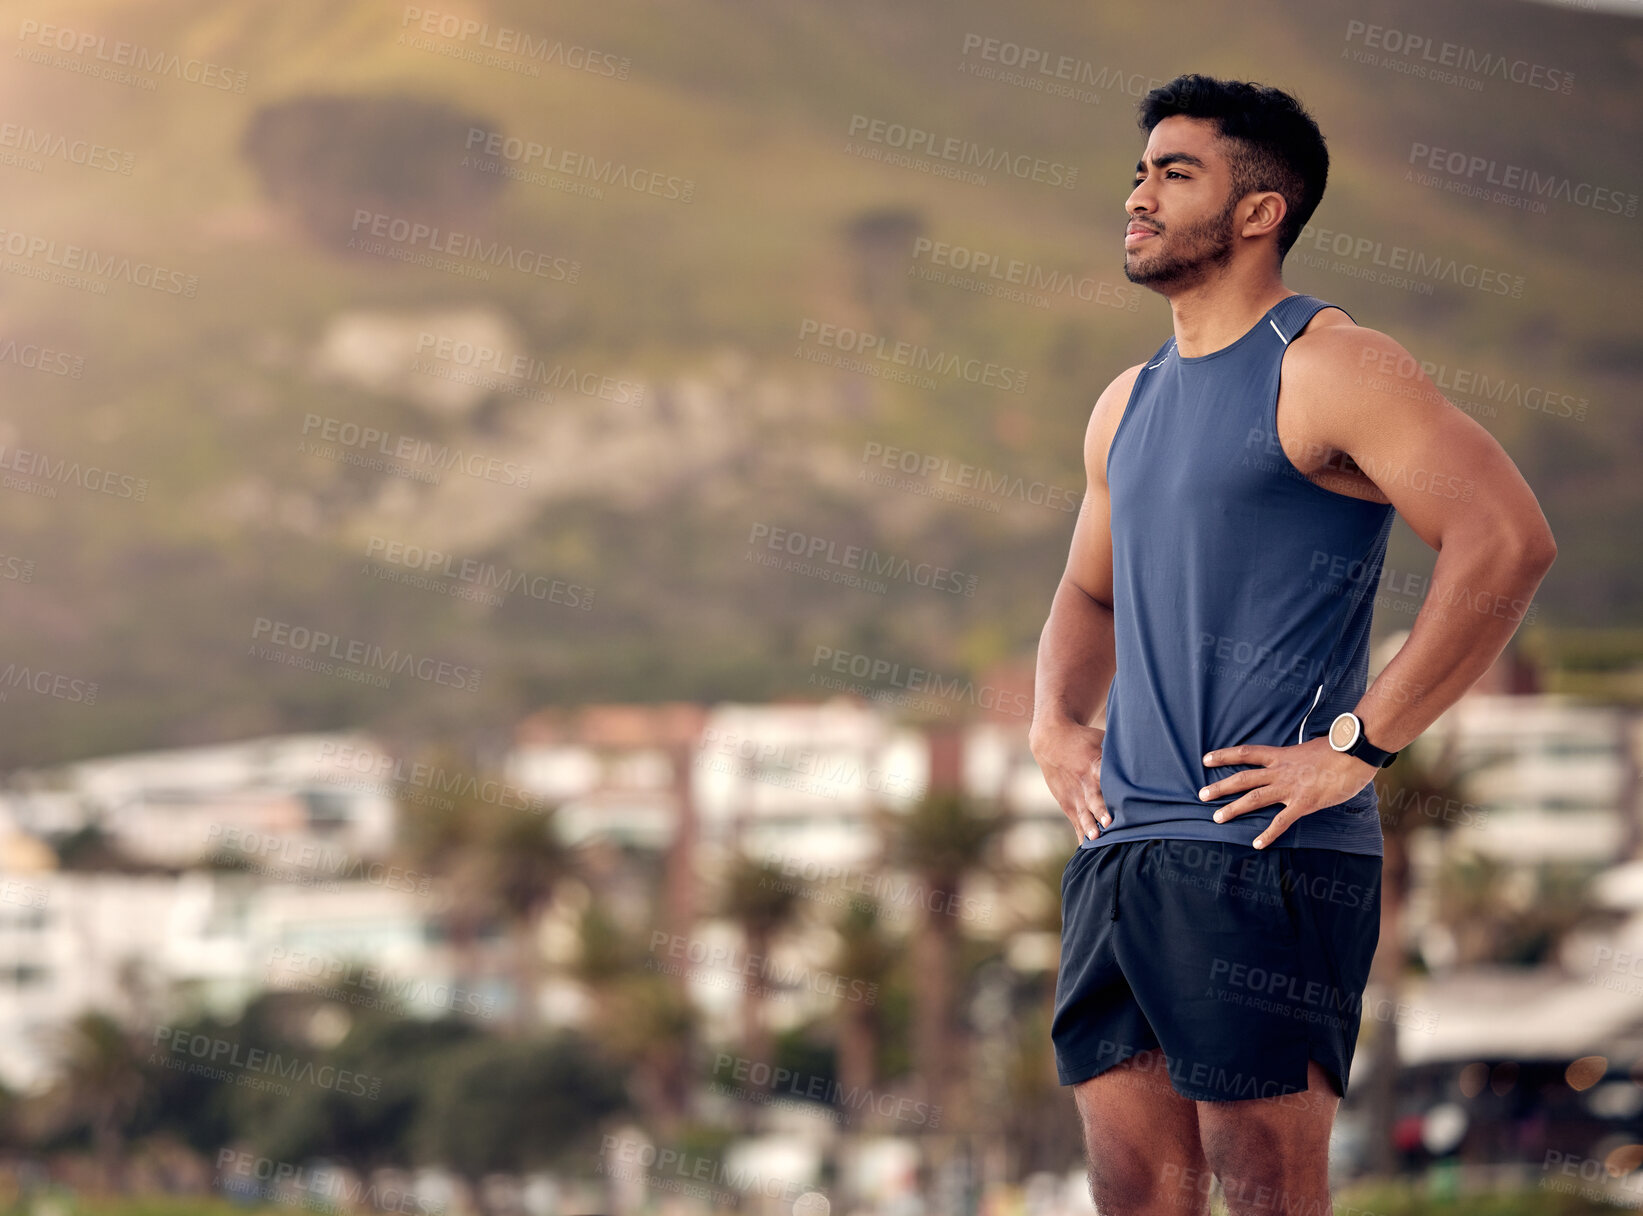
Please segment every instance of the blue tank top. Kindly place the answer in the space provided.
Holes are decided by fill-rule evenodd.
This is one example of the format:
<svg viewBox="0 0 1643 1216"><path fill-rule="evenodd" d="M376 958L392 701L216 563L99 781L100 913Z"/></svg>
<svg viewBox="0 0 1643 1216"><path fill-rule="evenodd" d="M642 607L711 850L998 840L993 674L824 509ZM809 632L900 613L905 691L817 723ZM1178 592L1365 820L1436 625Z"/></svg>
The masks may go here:
<svg viewBox="0 0 1643 1216"><path fill-rule="evenodd" d="M1110 447L1107 465L1111 502L1116 670L1108 701L1100 785L1114 822L1083 849L1151 837L1250 843L1281 809L1274 805L1217 825L1212 812L1241 795L1201 803L1196 791L1247 766L1204 767L1202 757L1211 750L1242 744L1291 745L1325 734L1337 713L1355 708L1365 689L1373 599L1395 510L1324 489L1295 469L1277 439L1277 401L1281 360L1290 341L1326 302L1298 294L1276 304L1240 339L1205 356L1181 357L1172 336L1139 373ZM1373 783L1345 802L1301 817L1274 844L1380 855L1383 842Z"/></svg>

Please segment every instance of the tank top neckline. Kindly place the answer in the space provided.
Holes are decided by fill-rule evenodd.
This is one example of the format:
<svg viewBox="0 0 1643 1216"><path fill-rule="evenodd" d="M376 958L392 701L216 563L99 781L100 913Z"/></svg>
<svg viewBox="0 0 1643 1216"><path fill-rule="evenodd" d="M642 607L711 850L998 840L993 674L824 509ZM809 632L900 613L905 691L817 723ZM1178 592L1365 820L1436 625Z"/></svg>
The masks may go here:
<svg viewBox="0 0 1643 1216"><path fill-rule="evenodd" d="M1294 293L1278 301L1263 314L1247 332L1227 345L1203 355L1190 357L1181 355L1178 348L1178 343L1172 334L1171 349L1180 363L1189 365L1203 363L1238 349L1258 334L1271 318L1274 311L1281 305L1290 300L1299 298L1305 293ZM1278 334L1281 339L1284 335Z"/></svg>

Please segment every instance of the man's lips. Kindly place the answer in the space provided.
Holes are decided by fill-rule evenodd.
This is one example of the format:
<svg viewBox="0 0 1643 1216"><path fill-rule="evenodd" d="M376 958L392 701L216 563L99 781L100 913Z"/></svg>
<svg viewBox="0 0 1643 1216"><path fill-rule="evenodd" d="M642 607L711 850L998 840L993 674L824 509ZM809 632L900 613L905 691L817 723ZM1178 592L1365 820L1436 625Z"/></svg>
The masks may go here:
<svg viewBox="0 0 1643 1216"><path fill-rule="evenodd" d="M1158 235L1158 231L1144 225L1131 223L1126 229L1125 238L1126 246L1141 239Z"/></svg>

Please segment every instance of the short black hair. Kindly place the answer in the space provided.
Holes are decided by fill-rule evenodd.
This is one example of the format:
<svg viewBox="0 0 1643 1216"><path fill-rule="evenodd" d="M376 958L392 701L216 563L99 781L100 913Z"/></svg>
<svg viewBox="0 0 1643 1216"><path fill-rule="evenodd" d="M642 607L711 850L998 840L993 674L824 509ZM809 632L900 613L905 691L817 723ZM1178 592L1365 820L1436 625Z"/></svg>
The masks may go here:
<svg viewBox="0 0 1643 1216"><path fill-rule="evenodd" d="M1140 100L1138 124L1148 135L1161 120L1176 115L1214 121L1222 138L1231 142L1232 198L1240 198L1254 191L1276 191L1286 200L1287 213L1277 235L1280 265L1320 202L1327 182L1329 160L1325 140L1315 120L1294 96L1275 88L1254 83L1219 79L1199 74L1184 74L1150 92Z"/></svg>

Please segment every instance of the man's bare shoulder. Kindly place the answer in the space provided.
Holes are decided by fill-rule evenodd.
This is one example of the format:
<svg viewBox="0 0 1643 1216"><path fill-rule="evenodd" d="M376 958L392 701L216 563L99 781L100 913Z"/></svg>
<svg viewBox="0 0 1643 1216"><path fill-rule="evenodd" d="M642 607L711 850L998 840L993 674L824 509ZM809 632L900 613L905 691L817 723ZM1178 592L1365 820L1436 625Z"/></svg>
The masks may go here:
<svg viewBox="0 0 1643 1216"><path fill-rule="evenodd" d="M1145 364L1136 364L1119 374L1100 395L1092 411L1085 438L1085 460L1087 472L1092 479L1104 484L1106 459L1115 432L1126 408L1137 378Z"/></svg>
<svg viewBox="0 0 1643 1216"><path fill-rule="evenodd" d="M1409 358L1408 353L1395 339L1377 330L1357 324L1338 308L1331 307L1319 311L1289 346L1284 359L1284 377L1319 387L1338 384L1342 376L1357 377L1382 365L1388 357L1394 360Z"/></svg>

